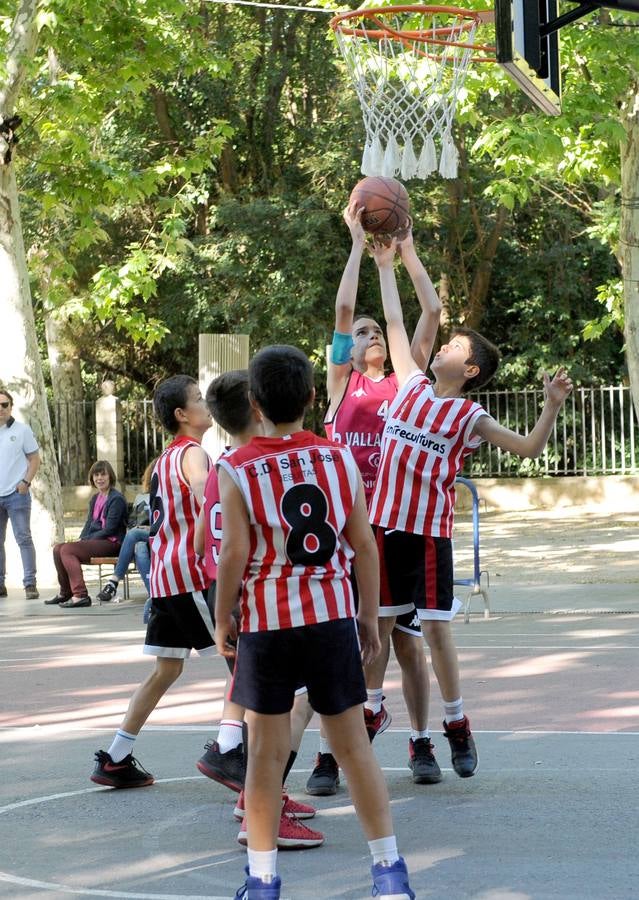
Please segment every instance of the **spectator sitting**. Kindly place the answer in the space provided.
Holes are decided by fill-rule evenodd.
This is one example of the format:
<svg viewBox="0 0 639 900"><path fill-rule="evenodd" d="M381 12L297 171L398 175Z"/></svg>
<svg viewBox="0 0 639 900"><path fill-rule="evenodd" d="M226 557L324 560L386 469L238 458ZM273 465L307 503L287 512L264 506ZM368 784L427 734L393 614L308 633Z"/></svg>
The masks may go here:
<svg viewBox="0 0 639 900"><path fill-rule="evenodd" d="M156 459L146 467L142 477L142 493L137 494L133 502L131 514L129 518L129 528L122 543L114 571L102 590L97 595L96 599L101 602L109 602L115 599L119 583L125 575L131 563L134 558L139 573L143 581L148 595L149 589L150 555L149 550L150 522L150 483Z"/></svg>
<svg viewBox="0 0 639 900"><path fill-rule="evenodd" d="M77 541L54 544L53 555L60 587L57 596L43 602L48 605L58 605L65 608L91 607L91 601L82 573L82 563L89 563L93 556L117 556L126 531L127 505L124 496L114 488L117 476L109 462L100 459L92 465L88 477L89 484L98 491L90 500L87 520Z"/></svg>

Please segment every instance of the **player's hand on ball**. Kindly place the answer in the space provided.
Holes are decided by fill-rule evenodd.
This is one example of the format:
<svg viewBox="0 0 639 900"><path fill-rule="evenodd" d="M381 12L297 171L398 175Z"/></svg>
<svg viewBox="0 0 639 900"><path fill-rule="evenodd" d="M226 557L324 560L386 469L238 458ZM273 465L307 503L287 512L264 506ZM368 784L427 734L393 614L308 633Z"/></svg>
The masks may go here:
<svg viewBox="0 0 639 900"><path fill-rule="evenodd" d="M363 247L366 242L366 234L362 225L362 217L365 207L355 202L351 202L346 208L343 213L343 217L350 231L353 244L358 244Z"/></svg>
<svg viewBox="0 0 639 900"><path fill-rule="evenodd" d="M392 266L397 252L397 240L394 236L388 245L378 238L374 240L370 251L379 269L387 266Z"/></svg>
<svg viewBox="0 0 639 900"><path fill-rule="evenodd" d="M228 658L234 658L236 654L235 644L237 640L237 625L233 616L229 616L227 620L223 621L216 620L216 624L214 636L214 641L219 654Z"/></svg>
<svg viewBox="0 0 639 900"><path fill-rule="evenodd" d="M564 367L560 367L551 381L547 373L543 372L543 379L545 395L549 401L558 405L563 404L573 389L573 384Z"/></svg>
<svg viewBox="0 0 639 900"><path fill-rule="evenodd" d="M378 656L381 651L381 644L379 636L377 618L369 620L358 615L357 620L361 652L361 656L363 665L368 665Z"/></svg>

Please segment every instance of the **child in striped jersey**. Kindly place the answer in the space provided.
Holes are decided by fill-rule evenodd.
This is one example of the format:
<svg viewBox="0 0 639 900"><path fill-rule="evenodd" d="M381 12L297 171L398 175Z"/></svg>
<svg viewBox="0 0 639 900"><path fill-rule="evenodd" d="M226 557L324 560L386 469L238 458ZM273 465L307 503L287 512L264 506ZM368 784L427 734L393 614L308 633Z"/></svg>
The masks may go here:
<svg viewBox="0 0 639 900"><path fill-rule="evenodd" d="M387 247L377 245L374 254L378 269L391 358L398 378L399 392L390 409L383 434L380 467L369 511L371 523L375 526L382 573L382 604L394 614L401 614L412 600L417 608L444 703L444 733L450 744L454 770L462 777L472 776L477 766L477 754L469 723L463 710L457 654L450 623L461 605L453 593L452 533L456 475L461 471L465 458L485 440L523 457L536 457L545 447L560 409L573 386L562 367L552 380L544 373L545 406L534 428L525 436L500 426L481 406L462 395L483 386L493 376L499 361L499 352L486 338L469 329L457 329L434 357L431 368L435 378L431 383L413 356L404 325L402 311L393 268L397 246L396 239Z"/></svg>
<svg viewBox="0 0 639 900"><path fill-rule="evenodd" d="M223 712L217 739L207 742L203 756L197 761L197 767L204 775L240 793L235 809L235 817L244 820L244 785L246 761L244 742L244 708L225 696ZM213 419L231 437L231 444L222 455L227 456L248 443L252 437L264 434L261 419L249 402L248 391L248 370L234 370L222 374L210 383L206 392L206 402ZM211 583L209 589L209 604L214 614L218 560L222 538L222 522L217 470L214 465L208 474L204 492L204 500L198 521L195 539L196 552L202 557ZM298 819L314 818L316 811L313 807L299 803L283 792L281 816L278 833L278 847L289 849L303 849L322 845L324 835L303 825ZM313 714L306 697L306 692L304 688L297 692L291 718L292 749L283 776L285 780L295 760L304 730ZM234 667L234 659L226 658L230 672L226 694L230 689L230 680ZM237 835L240 843L246 844L245 828Z"/></svg>
<svg viewBox="0 0 639 900"><path fill-rule="evenodd" d="M213 653L213 619L207 603L208 577L203 563L196 555L194 543L196 525L209 466L208 456L200 446L203 435L211 425L211 417L195 380L188 375L177 375L160 383L153 395L154 412L163 426L175 436L157 460L151 480L150 503L151 594L152 602L143 652L156 657L154 671L138 688L131 699L126 715L107 752L100 750L95 754L96 764L91 781L120 789L153 784L154 777L138 765L132 754L135 738L162 697L183 671L184 659L195 649L201 654Z"/></svg>
<svg viewBox="0 0 639 900"><path fill-rule="evenodd" d="M302 352L292 347L269 347L257 354L250 366L251 401L263 417L266 434L219 461L218 471L224 529L218 568L215 639L219 652L236 658L231 699L246 708L250 747L246 780L248 862L246 882L235 897L256 900L279 898L281 882L276 873L277 834L281 805L281 779L290 751L290 716L296 685L306 684L311 706L321 715L338 762L343 768L373 856L374 894L399 900L414 900L405 865L397 851L385 782L368 740L362 709L366 694L362 666L380 651L377 617L379 583L377 553L367 518L361 477L349 449L302 430L305 410L314 400L312 367ZM353 557L361 590L356 635L350 576ZM236 650L229 642L237 630L232 614L240 581L242 585L240 633Z"/></svg>

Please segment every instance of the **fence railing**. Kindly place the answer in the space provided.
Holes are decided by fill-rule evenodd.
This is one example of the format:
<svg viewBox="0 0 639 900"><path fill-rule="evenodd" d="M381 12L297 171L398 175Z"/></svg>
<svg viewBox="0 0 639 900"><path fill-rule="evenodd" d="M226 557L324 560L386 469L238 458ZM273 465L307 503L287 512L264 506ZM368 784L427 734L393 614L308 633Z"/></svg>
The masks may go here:
<svg viewBox="0 0 639 900"><path fill-rule="evenodd" d="M576 387L561 411L544 452L537 460L524 460L485 443L469 459L465 473L477 477L520 477L580 475L639 474L639 426L629 388L625 386ZM52 410L56 454L63 484L85 483L88 468L96 456L95 401L75 403L55 403ZM171 437L154 418L151 399L120 401L125 482L139 484L146 465L159 454ZM524 434L530 433L543 406L543 390L507 391L480 391L471 396L502 425Z"/></svg>

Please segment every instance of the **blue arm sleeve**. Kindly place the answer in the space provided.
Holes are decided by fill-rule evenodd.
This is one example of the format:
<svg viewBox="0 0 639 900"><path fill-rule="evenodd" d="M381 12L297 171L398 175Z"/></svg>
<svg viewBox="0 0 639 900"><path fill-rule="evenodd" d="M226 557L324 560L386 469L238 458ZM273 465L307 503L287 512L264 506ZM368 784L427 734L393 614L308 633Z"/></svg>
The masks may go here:
<svg viewBox="0 0 639 900"><path fill-rule="evenodd" d="M353 345L353 340L351 334L341 333L335 331L333 335L331 354L331 362L336 365L344 364L349 362L351 358L351 352Z"/></svg>

